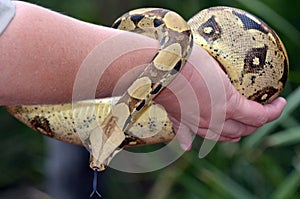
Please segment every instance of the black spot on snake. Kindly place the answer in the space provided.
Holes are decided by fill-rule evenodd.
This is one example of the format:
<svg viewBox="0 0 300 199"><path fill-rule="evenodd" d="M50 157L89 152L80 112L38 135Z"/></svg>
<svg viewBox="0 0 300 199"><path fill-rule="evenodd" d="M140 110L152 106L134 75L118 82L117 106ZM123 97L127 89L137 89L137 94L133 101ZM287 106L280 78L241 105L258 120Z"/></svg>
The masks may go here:
<svg viewBox="0 0 300 199"><path fill-rule="evenodd" d="M192 36L192 31L190 30L184 30L186 31L182 31L181 33L187 36ZM193 44L193 42L190 43Z"/></svg>
<svg viewBox="0 0 300 199"><path fill-rule="evenodd" d="M266 29L265 30L261 24L259 24L253 20L243 13L240 13L236 11L233 11L232 13L237 16L241 20L244 25L244 29L246 30L255 29L260 31L266 34L268 34L268 31Z"/></svg>
<svg viewBox="0 0 300 199"><path fill-rule="evenodd" d="M127 127L131 122L132 121L132 117L130 116L128 116L126 120L122 129L123 133Z"/></svg>
<svg viewBox="0 0 300 199"><path fill-rule="evenodd" d="M176 74L181 70L182 66L182 60L179 60L173 68L170 73L171 75L175 75Z"/></svg>
<svg viewBox="0 0 300 199"><path fill-rule="evenodd" d="M145 100L142 100L136 108L137 111L140 111L145 105Z"/></svg>
<svg viewBox="0 0 300 199"><path fill-rule="evenodd" d="M216 22L215 17L216 16L212 16L204 23L199 27L198 32L200 35L204 37L207 42L211 41L211 42L216 40L220 38L222 33L222 31L220 25Z"/></svg>
<svg viewBox="0 0 300 199"><path fill-rule="evenodd" d="M256 73L264 69L266 57L268 47L266 46L262 48L254 48L248 51L245 57L244 62L244 73Z"/></svg>
<svg viewBox="0 0 300 199"><path fill-rule="evenodd" d="M288 65L288 61L286 57L283 64L284 64L284 67L283 74L280 80L278 81L282 82L282 83L284 87L287 80L288 76L288 73L289 69L288 71L289 66Z"/></svg>
<svg viewBox="0 0 300 199"><path fill-rule="evenodd" d="M155 28L163 24L164 23L160 20L156 18L156 19L153 20L154 26Z"/></svg>
<svg viewBox="0 0 300 199"><path fill-rule="evenodd" d="M146 143L142 140L136 137L130 135L134 133L131 132L129 131L125 133L125 137L126 136L124 140L120 145L119 147L122 148L126 145L127 146L131 146L129 145L133 146L145 144Z"/></svg>
<svg viewBox="0 0 300 199"><path fill-rule="evenodd" d="M134 16L133 14L130 18L133 22L136 26L144 17L144 15L136 14Z"/></svg>
<svg viewBox="0 0 300 199"><path fill-rule="evenodd" d="M254 76L251 76L251 83L254 84L255 82L256 76L252 75Z"/></svg>
<svg viewBox="0 0 300 199"><path fill-rule="evenodd" d="M121 24L121 20L119 20L115 22L112 26L112 28L118 29L119 25Z"/></svg>
<svg viewBox="0 0 300 199"><path fill-rule="evenodd" d="M157 52L152 59L151 62L153 62L159 54L159 52Z"/></svg>
<svg viewBox="0 0 300 199"><path fill-rule="evenodd" d="M262 104L263 104L267 103L272 96L278 92L278 89L277 89L273 87L266 87L262 89L257 92L251 96L248 97L250 98L248 99L253 100Z"/></svg>
<svg viewBox="0 0 300 199"><path fill-rule="evenodd" d="M50 127L50 123L49 122L46 118L38 116L35 116L30 122L34 129L38 131L41 129L47 134L47 136L53 137L54 135Z"/></svg>
<svg viewBox="0 0 300 199"><path fill-rule="evenodd" d="M154 95L158 93L163 87L162 88L162 83L160 83L154 87L154 89L149 93L152 95Z"/></svg>

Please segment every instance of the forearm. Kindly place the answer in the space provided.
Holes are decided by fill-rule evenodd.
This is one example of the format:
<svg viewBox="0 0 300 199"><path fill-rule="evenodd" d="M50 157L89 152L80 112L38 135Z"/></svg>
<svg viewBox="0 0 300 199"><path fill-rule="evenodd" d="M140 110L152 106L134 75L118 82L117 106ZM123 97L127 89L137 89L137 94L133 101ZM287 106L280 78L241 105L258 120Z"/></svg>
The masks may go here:
<svg viewBox="0 0 300 199"><path fill-rule="evenodd" d="M16 1L16 14L13 20L1 36L0 41L0 104L4 105L13 104L55 103L70 101L72 97L73 84L78 70L82 62L91 51L93 49L102 42L120 33L119 31L114 29L85 23L43 8L30 4ZM109 96L115 84L123 73L138 65L148 62L153 56L156 51L151 49L134 52L122 57L112 64L107 73L113 75L102 78L99 83L97 90L98 97ZM145 38L143 42L155 42L155 41Z"/></svg>

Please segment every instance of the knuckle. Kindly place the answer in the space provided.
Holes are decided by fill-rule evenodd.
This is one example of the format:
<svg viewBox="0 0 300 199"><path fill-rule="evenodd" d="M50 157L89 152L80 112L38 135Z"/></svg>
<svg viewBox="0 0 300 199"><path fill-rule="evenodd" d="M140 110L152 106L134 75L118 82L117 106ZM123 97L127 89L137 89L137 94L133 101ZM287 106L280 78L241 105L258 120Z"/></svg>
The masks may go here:
<svg viewBox="0 0 300 199"><path fill-rule="evenodd" d="M257 119L257 125L255 126L260 127L267 123L268 119L264 111L262 111L261 114Z"/></svg>
<svg viewBox="0 0 300 199"><path fill-rule="evenodd" d="M241 102L241 97L238 97L240 96L233 93L232 92L229 96L227 103L227 117L233 117L237 111L240 106Z"/></svg>

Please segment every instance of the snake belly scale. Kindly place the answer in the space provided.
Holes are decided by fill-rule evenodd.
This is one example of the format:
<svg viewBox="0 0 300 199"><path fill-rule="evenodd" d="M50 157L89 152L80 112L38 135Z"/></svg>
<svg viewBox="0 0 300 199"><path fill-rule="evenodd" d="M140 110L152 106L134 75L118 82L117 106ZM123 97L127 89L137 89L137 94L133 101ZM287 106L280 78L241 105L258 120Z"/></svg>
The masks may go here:
<svg viewBox="0 0 300 199"><path fill-rule="evenodd" d="M245 11L228 7L213 7L201 11L193 17L186 23L178 14L164 9L150 8L133 10L123 15L113 24L114 28L138 33L160 40L160 49L141 75L137 78L121 97L102 99L86 100L69 104L45 105L29 105L7 106L8 111L18 119L30 127L43 134L68 143L84 145L91 149L91 168L97 170L103 170L116 153L120 151L124 146L132 146L170 141L175 137L172 125L164 108L151 100L174 79L186 62L194 43L203 47L219 62L221 67L237 90L248 98L263 104L272 102L281 92L287 80L288 72L288 59L286 51L281 41L275 32L261 20ZM100 125L104 132L89 133L83 137L78 135L78 131L91 132Z"/></svg>

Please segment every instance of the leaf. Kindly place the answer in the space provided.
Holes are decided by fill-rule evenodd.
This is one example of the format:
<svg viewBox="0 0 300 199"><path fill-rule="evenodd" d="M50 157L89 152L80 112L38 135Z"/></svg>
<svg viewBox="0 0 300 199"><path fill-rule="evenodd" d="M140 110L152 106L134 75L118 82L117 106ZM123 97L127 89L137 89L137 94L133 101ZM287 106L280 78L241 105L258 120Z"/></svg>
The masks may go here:
<svg viewBox="0 0 300 199"><path fill-rule="evenodd" d="M235 198L240 199L240 198L247 199L253 199L257 198L248 191L241 185L231 178L221 170L220 170L212 164L207 161L208 160L202 159L201 160L202 164L198 164L197 161L193 161L193 166L201 172L200 179L204 181L207 184L212 184L217 187L217 189L229 194L231 198ZM198 157L195 151L194 153L190 153L190 158L194 157Z"/></svg>
<svg viewBox="0 0 300 199"><path fill-rule="evenodd" d="M291 172L281 184L274 192L270 198L276 199L280 199L293 198L294 193L296 192L299 186L300 180L300 172L299 168L296 168L295 170Z"/></svg>
<svg viewBox="0 0 300 199"><path fill-rule="evenodd" d="M296 126L279 132L268 137L267 137L265 142L267 147L272 147L295 144L300 142L300 126Z"/></svg>

